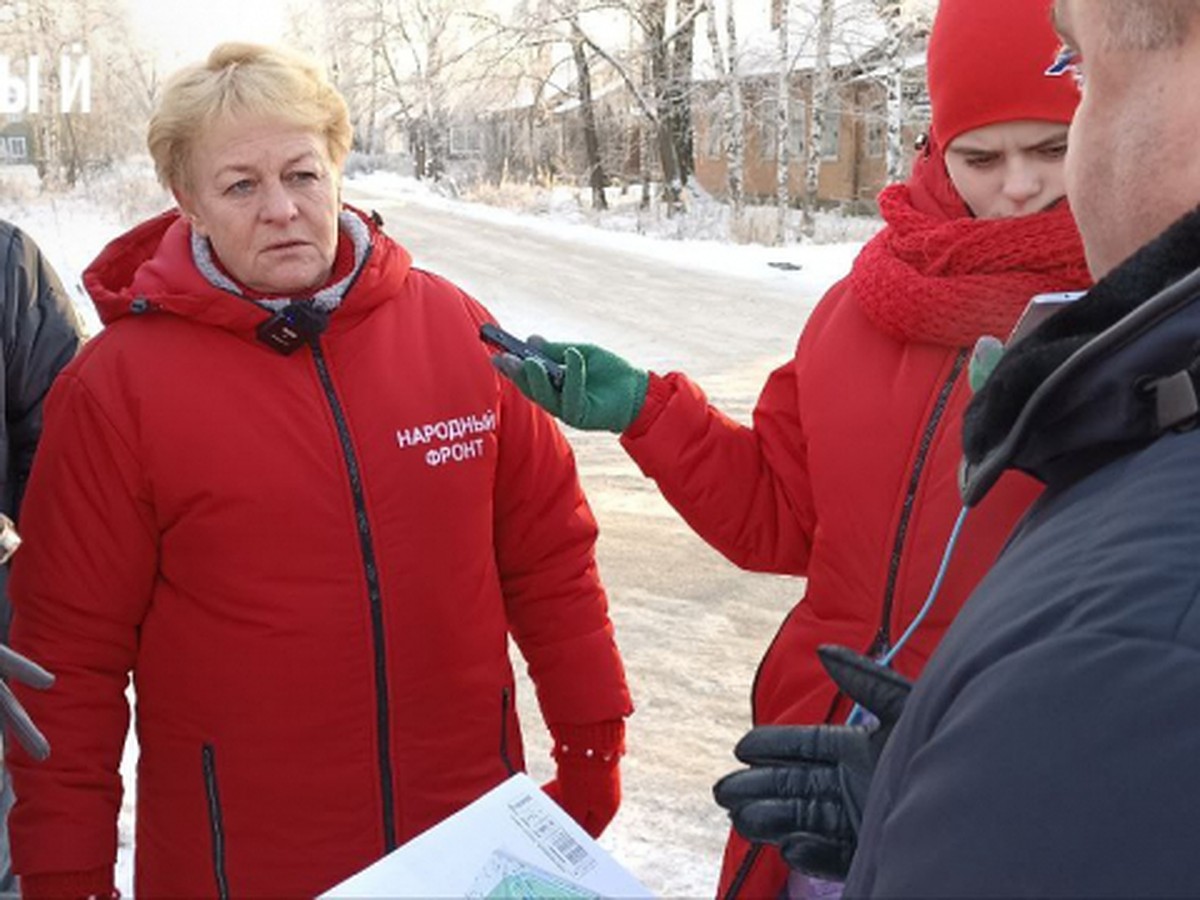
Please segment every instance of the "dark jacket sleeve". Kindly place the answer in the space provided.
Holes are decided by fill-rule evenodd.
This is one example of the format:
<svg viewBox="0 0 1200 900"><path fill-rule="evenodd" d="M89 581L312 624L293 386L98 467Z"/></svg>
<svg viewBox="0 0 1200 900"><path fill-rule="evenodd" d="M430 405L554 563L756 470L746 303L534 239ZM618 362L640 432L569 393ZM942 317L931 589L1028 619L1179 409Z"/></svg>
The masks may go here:
<svg viewBox="0 0 1200 900"><path fill-rule="evenodd" d="M4 387L3 396L8 458L4 469L6 481L5 501L13 504L5 508L15 514L28 476L42 425L42 406L46 393L58 372L74 357L82 341L82 326L65 289L36 244L16 227L0 224L0 245L4 248L3 303L0 313L4 358Z"/></svg>
<svg viewBox="0 0 1200 900"><path fill-rule="evenodd" d="M1092 632L1075 634L1018 651L951 691L931 680L919 685L884 756L868 803L867 818L846 897L1005 897L1196 896L1200 891L1200 872L1195 865L1196 799L1200 794L1200 731L1190 713L1200 695L1200 652L1190 647L1136 636Z"/></svg>
<svg viewBox="0 0 1200 900"><path fill-rule="evenodd" d="M3 433L0 437L0 509L16 520L42 427L42 405L48 389L60 370L74 357L82 342L83 328L64 287L34 241L13 225L0 221L0 251L3 261L0 286L0 348L3 354L3 387L0 397L3 408ZM0 570L0 637L6 636L9 613L6 588L7 568Z"/></svg>

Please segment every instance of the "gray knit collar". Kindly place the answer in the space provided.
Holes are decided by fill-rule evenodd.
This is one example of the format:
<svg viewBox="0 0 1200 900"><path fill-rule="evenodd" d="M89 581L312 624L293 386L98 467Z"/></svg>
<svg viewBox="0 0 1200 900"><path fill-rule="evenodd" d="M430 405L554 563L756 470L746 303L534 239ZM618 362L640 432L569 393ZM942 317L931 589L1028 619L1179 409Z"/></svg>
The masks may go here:
<svg viewBox="0 0 1200 900"><path fill-rule="evenodd" d="M312 306L328 313L338 307L365 261L370 243L370 233L367 225L358 215L344 209L339 215L339 228L351 239L354 249L354 264L350 273L343 278L322 288L311 296ZM245 297L243 288L227 275L216 262L209 240L192 228L190 232L191 249L194 262L201 274L215 287ZM294 300L307 298L272 298L251 300L256 304L273 311L281 310Z"/></svg>

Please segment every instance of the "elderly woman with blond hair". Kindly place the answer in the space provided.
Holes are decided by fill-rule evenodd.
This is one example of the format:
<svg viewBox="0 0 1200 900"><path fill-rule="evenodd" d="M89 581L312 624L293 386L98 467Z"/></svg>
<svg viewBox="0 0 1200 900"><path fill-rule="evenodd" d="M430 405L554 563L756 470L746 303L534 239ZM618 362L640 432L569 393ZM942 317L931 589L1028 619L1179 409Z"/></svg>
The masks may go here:
<svg viewBox="0 0 1200 900"><path fill-rule="evenodd" d="M507 639L511 631L528 664L559 767L549 790L594 835L604 828L619 803L618 764L630 700L594 560L595 523L582 495L571 455L555 424L496 373L476 335L488 311L446 280L412 267L409 253L382 233L377 220L340 203L341 170L351 138L345 102L309 61L279 49L226 43L167 83L147 136L158 173L180 205L111 242L83 277L107 327L57 381L47 404L45 436L25 502L26 549L13 574L13 644L58 674L53 692L21 694L55 748L50 761L36 767L19 747L9 750L19 799L11 820L15 864L27 896L111 895L122 787L117 769L130 717L124 689L133 674L139 747L135 891L138 895L314 895L467 804L524 765Z"/></svg>

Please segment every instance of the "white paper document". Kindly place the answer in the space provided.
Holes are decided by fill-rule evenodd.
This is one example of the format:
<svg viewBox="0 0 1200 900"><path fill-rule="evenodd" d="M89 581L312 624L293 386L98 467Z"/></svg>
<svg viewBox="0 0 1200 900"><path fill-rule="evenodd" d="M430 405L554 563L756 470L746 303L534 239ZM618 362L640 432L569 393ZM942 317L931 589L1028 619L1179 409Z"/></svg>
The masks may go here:
<svg viewBox="0 0 1200 900"><path fill-rule="evenodd" d="M604 850L525 774L516 774L468 806L322 895L329 898L417 897L524 898L648 898L654 896Z"/></svg>

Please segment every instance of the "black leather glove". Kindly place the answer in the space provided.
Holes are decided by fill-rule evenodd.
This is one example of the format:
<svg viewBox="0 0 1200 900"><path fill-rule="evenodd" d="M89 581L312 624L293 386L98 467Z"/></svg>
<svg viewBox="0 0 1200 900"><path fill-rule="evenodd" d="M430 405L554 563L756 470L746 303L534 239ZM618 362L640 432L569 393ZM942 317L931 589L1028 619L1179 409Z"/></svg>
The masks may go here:
<svg viewBox="0 0 1200 900"><path fill-rule="evenodd" d="M788 865L804 874L831 880L844 880L854 854L864 806L876 764L911 689L911 682L883 665L846 647L822 646L817 655L839 688L878 721L865 725L759 726L747 733L734 749L736 757L751 767L725 776L713 787L716 802L729 811L734 828L751 842L777 844Z"/></svg>

